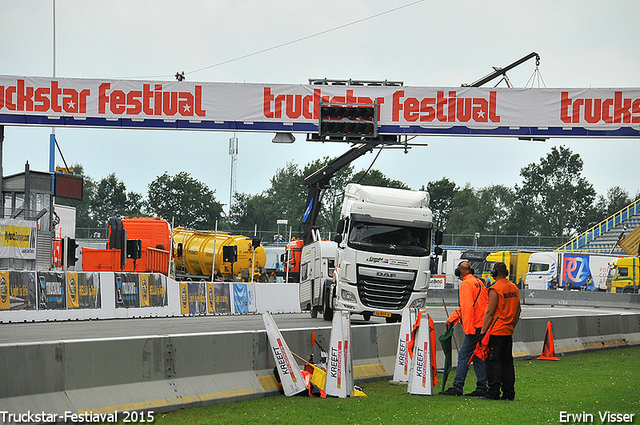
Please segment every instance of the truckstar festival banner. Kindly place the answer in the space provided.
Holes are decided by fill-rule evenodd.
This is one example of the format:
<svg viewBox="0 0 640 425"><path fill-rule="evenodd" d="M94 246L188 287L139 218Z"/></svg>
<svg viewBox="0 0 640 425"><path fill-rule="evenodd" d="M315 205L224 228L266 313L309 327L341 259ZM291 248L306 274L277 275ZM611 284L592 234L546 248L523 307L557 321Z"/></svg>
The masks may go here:
<svg viewBox="0 0 640 425"><path fill-rule="evenodd" d="M263 84L203 83L183 82L46 78L38 77L0 76L0 124L55 126L186 129L252 131L317 132L320 102L379 104L379 134L421 134L476 135L524 137L640 137L640 88L607 88L537 89L448 87L335 86Z"/></svg>

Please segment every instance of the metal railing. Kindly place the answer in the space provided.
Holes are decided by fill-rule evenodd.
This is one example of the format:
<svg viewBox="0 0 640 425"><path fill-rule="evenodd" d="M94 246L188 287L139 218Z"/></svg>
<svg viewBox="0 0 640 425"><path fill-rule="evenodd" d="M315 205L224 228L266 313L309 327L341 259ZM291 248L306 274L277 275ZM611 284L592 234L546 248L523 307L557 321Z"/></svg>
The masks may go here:
<svg viewBox="0 0 640 425"><path fill-rule="evenodd" d="M621 224L626 220L635 215L640 214L640 198L624 208L573 239L565 244L556 249L556 251L572 251L581 249L590 242L610 231Z"/></svg>
<svg viewBox="0 0 640 425"><path fill-rule="evenodd" d="M463 234L451 233L444 235L443 244L452 247L480 248L493 247L502 250L506 250L510 247L529 247L534 250L544 247L551 250L567 241L567 236L533 236L514 234L516 235L486 234ZM263 244L272 245L285 245L288 239L288 233L280 232L273 230L257 230L257 236ZM92 239L105 240L108 236L108 228L76 228L76 238L91 240ZM232 229L223 231L235 235L243 235L252 238L254 234L254 229ZM335 232L321 230L321 237L326 240L332 240ZM298 239L299 235L294 233L294 237Z"/></svg>

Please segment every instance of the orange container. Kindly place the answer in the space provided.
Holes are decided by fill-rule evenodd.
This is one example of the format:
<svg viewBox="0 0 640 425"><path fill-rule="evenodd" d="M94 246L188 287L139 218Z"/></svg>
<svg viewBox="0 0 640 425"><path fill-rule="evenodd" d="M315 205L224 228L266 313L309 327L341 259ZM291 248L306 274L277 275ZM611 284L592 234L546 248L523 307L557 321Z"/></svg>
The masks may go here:
<svg viewBox="0 0 640 425"><path fill-rule="evenodd" d="M141 258L135 261L135 268L133 259L127 259L123 271L144 273L149 272L168 274L170 253L171 231L168 222L159 218L149 218L135 217L122 219L122 224L128 240L140 239L142 247ZM117 249L99 249L83 248L82 255L82 267L84 271L121 271L121 251Z"/></svg>
<svg viewBox="0 0 640 425"><path fill-rule="evenodd" d="M113 271L120 271L120 264L121 252L117 249L102 249L82 248L82 269L85 271L106 272Z"/></svg>

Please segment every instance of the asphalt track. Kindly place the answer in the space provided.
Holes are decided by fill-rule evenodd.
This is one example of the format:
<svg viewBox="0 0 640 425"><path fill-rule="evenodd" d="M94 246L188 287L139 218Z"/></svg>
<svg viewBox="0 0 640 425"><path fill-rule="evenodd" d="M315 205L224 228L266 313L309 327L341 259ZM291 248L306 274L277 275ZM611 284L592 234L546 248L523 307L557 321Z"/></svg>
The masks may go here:
<svg viewBox="0 0 640 425"><path fill-rule="evenodd" d="M44 343L43 342L109 338L122 339L129 337L158 336L172 336L213 332L226 333L244 331L264 331L264 326L261 315L257 314L248 315L228 315L185 317L128 319L19 323L0 324L0 344ZM567 316L588 316L633 313L624 309L534 306L523 305L522 318L547 318ZM329 327L331 322L326 322L320 318L312 319L308 312L273 315L279 329L307 329ZM435 322L444 322L447 317L443 306L427 307L427 312L432 316ZM387 323L381 318L372 318L367 323L358 314L352 317L352 326ZM449 313L457 306L448 306Z"/></svg>

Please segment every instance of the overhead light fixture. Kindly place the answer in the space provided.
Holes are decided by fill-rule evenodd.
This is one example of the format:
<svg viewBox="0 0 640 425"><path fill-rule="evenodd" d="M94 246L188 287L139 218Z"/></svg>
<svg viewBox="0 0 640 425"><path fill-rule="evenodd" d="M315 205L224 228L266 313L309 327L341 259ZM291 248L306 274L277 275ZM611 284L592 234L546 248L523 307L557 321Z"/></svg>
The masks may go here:
<svg viewBox="0 0 640 425"><path fill-rule="evenodd" d="M278 134L277 132L272 140L272 143L292 143L296 140L292 133L286 133L278 132Z"/></svg>

